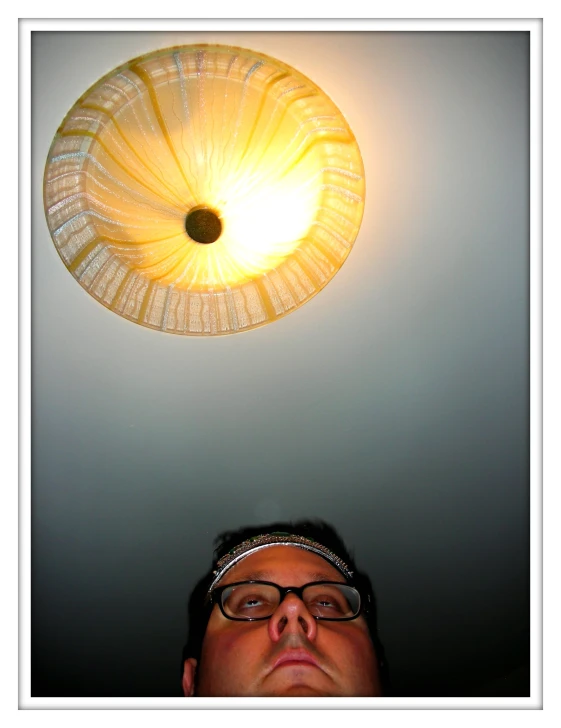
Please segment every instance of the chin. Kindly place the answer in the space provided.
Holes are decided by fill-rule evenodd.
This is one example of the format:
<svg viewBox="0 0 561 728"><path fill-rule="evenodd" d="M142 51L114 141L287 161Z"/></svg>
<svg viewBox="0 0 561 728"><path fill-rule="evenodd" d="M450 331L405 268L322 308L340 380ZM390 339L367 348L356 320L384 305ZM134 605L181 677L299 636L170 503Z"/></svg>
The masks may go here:
<svg viewBox="0 0 561 728"><path fill-rule="evenodd" d="M331 693L324 690L307 685L297 684L299 685L292 685L272 691L264 697L332 697Z"/></svg>

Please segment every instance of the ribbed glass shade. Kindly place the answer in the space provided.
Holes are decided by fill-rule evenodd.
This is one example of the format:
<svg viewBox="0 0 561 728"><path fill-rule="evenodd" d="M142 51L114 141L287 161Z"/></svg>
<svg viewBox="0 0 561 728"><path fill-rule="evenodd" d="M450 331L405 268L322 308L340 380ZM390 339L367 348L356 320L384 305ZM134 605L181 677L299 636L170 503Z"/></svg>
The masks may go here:
<svg viewBox="0 0 561 728"><path fill-rule="evenodd" d="M73 106L55 135L45 169L44 198L47 220L55 246L69 271L92 296L116 313L139 324L177 334L212 335L242 331L268 323L298 308L326 285L345 261L358 233L364 206L364 172L358 145L342 113L316 85L289 66L264 55L235 47L199 45L161 50L130 61L98 81Z"/></svg>

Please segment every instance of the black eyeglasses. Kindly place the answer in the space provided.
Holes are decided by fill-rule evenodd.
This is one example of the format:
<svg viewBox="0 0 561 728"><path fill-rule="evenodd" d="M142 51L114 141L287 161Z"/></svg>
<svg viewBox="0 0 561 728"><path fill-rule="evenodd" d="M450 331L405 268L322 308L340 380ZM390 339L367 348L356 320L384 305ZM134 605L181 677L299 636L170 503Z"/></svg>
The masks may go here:
<svg viewBox="0 0 561 728"><path fill-rule="evenodd" d="M241 621L253 621L269 619L289 593L293 593L303 601L310 614L318 620L337 621L347 621L357 618L361 610L361 598L358 590L347 584L336 582L312 582L299 587L282 587L272 582L258 581L245 581L214 588L210 595L210 602L218 604L223 615L230 620Z"/></svg>

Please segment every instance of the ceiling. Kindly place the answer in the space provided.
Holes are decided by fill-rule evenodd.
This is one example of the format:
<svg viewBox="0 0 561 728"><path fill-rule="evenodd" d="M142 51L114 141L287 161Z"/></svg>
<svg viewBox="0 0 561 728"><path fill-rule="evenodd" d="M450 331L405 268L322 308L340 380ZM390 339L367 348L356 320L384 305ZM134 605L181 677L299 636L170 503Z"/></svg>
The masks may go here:
<svg viewBox="0 0 561 728"><path fill-rule="evenodd" d="M214 537L222 530L281 519L320 518L334 524L372 579L379 604L379 624L396 696L529 696L529 34L516 32L446 33L33 32L32 47L32 629L33 667L32 695L63 697L179 697L179 676L189 590L210 564ZM87 294L66 270L50 238L43 211L42 176L49 147L60 121L79 96L102 75L133 57L162 47L201 42L232 44L264 52L298 69L321 87L343 111L358 140L366 171L366 206L361 229L348 260L327 287L302 308L263 328L224 337L173 336L136 325L109 311Z"/></svg>

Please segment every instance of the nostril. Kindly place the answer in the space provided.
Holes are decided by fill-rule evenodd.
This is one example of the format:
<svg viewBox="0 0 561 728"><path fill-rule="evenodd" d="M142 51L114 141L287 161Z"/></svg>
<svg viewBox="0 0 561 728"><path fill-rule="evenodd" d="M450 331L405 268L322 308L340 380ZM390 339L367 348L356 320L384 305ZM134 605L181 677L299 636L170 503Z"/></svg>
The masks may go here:
<svg viewBox="0 0 561 728"><path fill-rule="evenodd" d="M299 618L299 622L302 627L304 632L307 634L308 632L308 624L306 620L301 616Z"/></svg>

